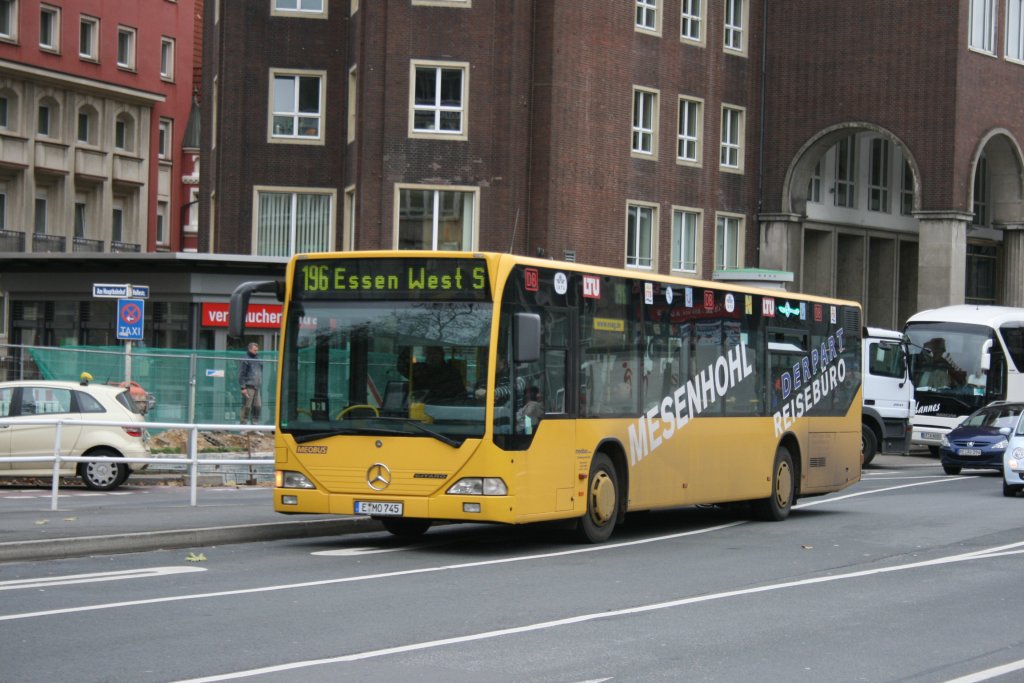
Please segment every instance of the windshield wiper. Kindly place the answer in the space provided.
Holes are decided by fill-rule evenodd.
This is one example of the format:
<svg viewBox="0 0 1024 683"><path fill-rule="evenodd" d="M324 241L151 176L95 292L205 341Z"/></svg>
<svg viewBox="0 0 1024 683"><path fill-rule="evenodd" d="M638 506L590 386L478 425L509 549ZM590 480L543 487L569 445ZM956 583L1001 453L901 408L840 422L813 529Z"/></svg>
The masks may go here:
<svg viewBox="0 0 1024 683"><path fill-rule="evenodd" d="M303 443L339 435L353 435L357 434L364 435L370 434L375 435L408 435L405 431L375 428L368 428L358 429L350 427L343 427L338 429L294 435L296 443ZM434 431L426 427L421 423L410 418L386 417L367 418L369 419L391 421L411 426L430 436L454 448L460 447L462 443L443 434Z"/></svg>

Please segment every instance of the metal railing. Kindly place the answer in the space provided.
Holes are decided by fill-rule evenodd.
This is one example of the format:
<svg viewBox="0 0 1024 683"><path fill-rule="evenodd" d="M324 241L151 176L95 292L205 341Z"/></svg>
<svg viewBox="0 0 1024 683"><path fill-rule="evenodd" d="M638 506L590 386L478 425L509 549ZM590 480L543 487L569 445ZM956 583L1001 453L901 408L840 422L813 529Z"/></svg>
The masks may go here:
<svg viewBox="0 0 1024 683"><path fill-rule="evenodd" d="M160 422L110 421L51 418L0 418L0 427L27 425L55 426L54 446L52 453L29 456L0 456L0 463L53 462L51 492L51 510L57 511L62 462L93 462L163 464L176 460L187 463L189 469L190 506L197 506L197 484L200 465L236 465L273 464L274 458L199 458L198 435L201 431L273 432L275 428L269 425L205 424ZM74 426L138 427L162 429L181 429L190 432L186 452L181 456L170 454L160 457L134 457L78 456L62 455L60 446L63 425Z"/></svg>

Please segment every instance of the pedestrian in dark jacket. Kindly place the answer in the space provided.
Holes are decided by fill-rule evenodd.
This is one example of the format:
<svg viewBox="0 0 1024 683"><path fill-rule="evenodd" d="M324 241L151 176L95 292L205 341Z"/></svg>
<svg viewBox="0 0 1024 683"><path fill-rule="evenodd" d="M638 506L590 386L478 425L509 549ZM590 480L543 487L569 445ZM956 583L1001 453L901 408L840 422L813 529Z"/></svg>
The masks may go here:
<svg viewBox="0 0 1024 683"><path fill-rule="evenodd" d="M259 423L262 404L261 401L260 390L262 382L262 366L258 358L259 347L257 343L253 342L248 345L246 358L241 362L239 370L239 383L243 400L240 423L246 424L251 421L254 425Z"/></svg>

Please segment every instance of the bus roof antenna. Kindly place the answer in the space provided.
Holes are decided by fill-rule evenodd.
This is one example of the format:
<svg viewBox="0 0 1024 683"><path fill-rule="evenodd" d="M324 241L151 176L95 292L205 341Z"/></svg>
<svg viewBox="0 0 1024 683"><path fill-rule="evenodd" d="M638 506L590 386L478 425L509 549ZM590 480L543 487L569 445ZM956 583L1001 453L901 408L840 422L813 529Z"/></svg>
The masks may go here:
<svg viewBox="0 0 1024 683"><path fill-rule="evenodd" d="M518 222L519 210L517 207L512 234L510 240L510 244L509 248L508 253L513 253L514 241Z"/></svg>

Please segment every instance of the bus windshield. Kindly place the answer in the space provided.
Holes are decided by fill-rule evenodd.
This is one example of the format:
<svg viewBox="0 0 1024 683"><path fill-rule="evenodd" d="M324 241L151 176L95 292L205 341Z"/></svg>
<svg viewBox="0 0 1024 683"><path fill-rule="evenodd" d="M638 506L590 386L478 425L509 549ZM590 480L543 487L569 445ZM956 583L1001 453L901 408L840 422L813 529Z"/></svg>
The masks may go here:
<svg viewBox="0 0 1024 683"><path fill-rule="evenodd" d="M907 324L906 331L908 339L913 384L918 395L946 399L959 405L958 414L969 413L989 401L1002 396L1004 366L996 352L999 347L990 328L980 325L945 322L921 322ZM992 350L991 358L987 357L988 349ZM984 367L983 356L990 367Z"/></svg>
<svg viewBox="0 0 1024 683"><path fill-rule="evenodd" d="M493 305L488 302L446 301L362 301L317 299L293 303L289 311L282 359L281 430L293 434L298 442L340 434L429 436L454 446L468 438L481 438L485 425L483 400L476 397L473 389L481 385L490 335Z"/></svg>

